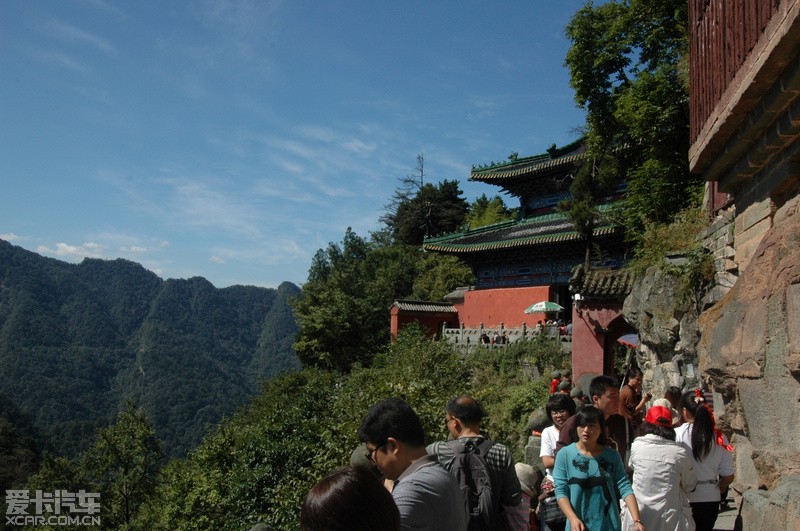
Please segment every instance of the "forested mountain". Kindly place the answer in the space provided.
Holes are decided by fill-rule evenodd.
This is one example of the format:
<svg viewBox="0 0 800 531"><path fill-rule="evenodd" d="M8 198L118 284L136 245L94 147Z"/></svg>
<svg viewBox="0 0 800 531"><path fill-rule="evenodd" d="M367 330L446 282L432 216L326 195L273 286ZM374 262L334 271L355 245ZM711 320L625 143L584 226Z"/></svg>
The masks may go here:
<svg viewBox="0 0 800 531"><path fill-rule="evenodd" d="M72 457L87 448L98 427L108 424L130 398L142 407L152 421L165 454L176 456L197 445L207 430L258 392L260 381L301 366L291 346L297 329L288 301L299 293L299 287L285 281L276 290L243 285L218 289L200 276L186 280L163 280L132 261L87 259L77 265L46 258L0 240L0 389L10 403L3 409L19 411L36 431L40 446Z"/></svg>

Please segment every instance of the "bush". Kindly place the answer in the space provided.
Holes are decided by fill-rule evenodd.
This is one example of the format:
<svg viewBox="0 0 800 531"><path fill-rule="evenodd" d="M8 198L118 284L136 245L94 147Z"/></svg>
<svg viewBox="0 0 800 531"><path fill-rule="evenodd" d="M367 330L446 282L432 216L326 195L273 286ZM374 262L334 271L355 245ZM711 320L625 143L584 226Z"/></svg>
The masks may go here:
<svg viewBox="0 0 800 531"><path fill-rule="evenodd" d="M707 227L709 222L706 214L701 208L689 208L676 215L674 222L667 224L647 223L641 245L637 248L636 257L630 265L635 271L642 273L649 267L655 265L663 265L665 258L669 253L690 251L699 247L697 240L698 235Z"/></svg>
<svg viewBox="0 0 800 531"><path fill-rule="evenodd" d="M460 394L471 394L481 401L488 415L483 428L494 440L508 445L517 459L521 461L528 435L527 422L530 412L544 404L548 397L547 378L531 379L521 368L527 360L548 358L551 347L536 343L513 345L506 349L479 349L477 356L465 358L444 342L430 341L420 327L408 326L401 333L397 341L375 356L371 368L355 366L347 376L311 368L277 378L265 384L260 396L205 438L202 444L184 460L171 461L162 471L158 491L135 524L140 529L244 529L260 521L279 529L297 529L302 499L314 483L332 470L349 462L352 453L359 445L357 430L365 413L379 400L394 396L407 400L419 415L429 443L449 436L443 421L447 401Z"/></svg>

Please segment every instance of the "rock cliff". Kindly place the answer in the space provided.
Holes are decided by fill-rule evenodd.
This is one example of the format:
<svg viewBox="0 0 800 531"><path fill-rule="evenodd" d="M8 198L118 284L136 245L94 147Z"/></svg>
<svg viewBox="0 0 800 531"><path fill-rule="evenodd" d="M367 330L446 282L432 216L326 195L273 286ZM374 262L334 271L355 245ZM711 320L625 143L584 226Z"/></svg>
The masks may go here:
<svg viewBox="0 0 800 531"><path fill-rule="evenodd" d="M652 268L639 280L625 302L623 310L626 320L638 329L641 343L635 357L645 373L645 385L659 397L669 384L688 389L701 384L714 391L714 407L719 426L730 436L735 448L736 477L733 487L737 493L743 493L742 517L747 529L759 530L800 528L800 435L798 431L800 424L800 199L799 195L773 213L771 228L736 281L727 285L717 284L688 296L674 277L661 268Z"/></svg>
<svg viewBox="0 0 800 531"><path fill-rule="evenodd" d="M725 408L720 420L751 452L737 452L738 482L747 487L772 488L781 474L800 473L800 437L797 430L800 425L800 210L800 197L775 212L773 227L762 241L747 268L723 299L700 316L701 339L698 345L700 369L723 399Z"/></svg>

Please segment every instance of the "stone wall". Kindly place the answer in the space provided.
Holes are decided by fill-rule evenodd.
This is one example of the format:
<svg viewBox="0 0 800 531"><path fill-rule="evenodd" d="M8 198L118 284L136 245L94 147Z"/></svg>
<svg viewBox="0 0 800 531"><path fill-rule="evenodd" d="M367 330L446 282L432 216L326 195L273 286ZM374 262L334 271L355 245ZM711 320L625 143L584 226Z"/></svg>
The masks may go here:
<svg viewBox="0 0 800 531"><path fill-rule="evenodd" d="M778 530L795 531L800 531L800 475L790 475L783 477L773 490L769 492L758 490L749 490L744 493L741 510L742 528L748 531L774 531Z"/></svg>
<svg viewBox="0 0 800 531"><path fill-rule="evenodd" d="M734 206L718 213L717 217L708 228L701 233L698 238L702 246L710 252L714 260L715 271L714 286L705 297L703 306L709 306L719 301L733 286L738 278L739 264L736 259L735 232L735 222L736 210Z"/></svg>

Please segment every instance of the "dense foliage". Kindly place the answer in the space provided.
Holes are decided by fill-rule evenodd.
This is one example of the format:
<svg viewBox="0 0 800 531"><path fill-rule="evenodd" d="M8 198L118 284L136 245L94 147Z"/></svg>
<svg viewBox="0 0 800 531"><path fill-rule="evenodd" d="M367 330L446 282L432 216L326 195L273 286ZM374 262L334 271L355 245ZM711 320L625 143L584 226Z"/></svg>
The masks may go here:
<svg viewBox="0 0 800 531"><path fill-rule="evenodd" d="M501 197L497 196L490 198L483 194L470 204L469 211L466 217L466 222L469 228L473 229L492 224L515 219L518 209L509 209Z"/></svg>
<svg viewBox="0 0 800 531"><path fill-rule="evenodd" d="M464 223L469 207L460 190L458 181L443 180L437 184L426 183L424 156L418 154L415 172L399 179L399 184L386 208L386 214L380 219L386 226L393 241L402 244L420 246L425 238L454 232L461 228Z"/></svg>
<svg viewBox="0 0 800 531"><path fill-rule="evenodd" d="M29 475L38 468L41 456L36 440L36 430L28 421L27 417L18 410L5 394L0 391L0 493L5 493L6 489L20 488L24 483Z"/></svg>
<svg viewBox="0 0 800 531"><path fill-rule="evenodd" d="M586 132L592 163L586 165L573 184L574 203L564 205L582 232L587 231L596 215L595 201L624 178L628 187L628 197L620 214L629 238L638 243L649 223L667 223L694 199L701 188L699 178L688 172L689 125L688 84L686 80L688 8L684 0L616 0L597 5L590 2L575 14L565 30L572 44L565 61L571 72L571 82L578 105L587 110Z"/></svg>
<svg viewBox="0 0 800 531"><path fill-rule="evenodd" d="M142 506L153 494L161 456L160 449L153 428L144 412L129 401L125 410L120 413L113 424L98 431L93 444L81 458L70 459L46 453L41 469L29 478L26 487L31 493L37 490L47 493L53 493L59 490L75 493L81 491L99 494L100 519L103 529L129 529ZM48 526L44 529L63 529L63 526ZM45 511L45 515L59 514Z"/></svg>
<svg viewBox="0 0 800 531"><path fill-rule="evenodd" d="M443 405L459 392L477 396L489 414L483 431L511 447L518 461L522 459L529 413L544 403L548 395L547 378L536 376L568 362L554 341L519 342L502 349L479 348L465 357L442 342L430 342L419 328L407 326L396 343L388 342L389 306L397 297L436 300L455 287L472 283L471 271L455 258L421 252L422 238L495 223L514 216L501 199L483 196L468 206L456 181L425 183L424 160L420 155L416 173L403 179L383 220L386 226L368 241L348 229L341 243L317 251L302 292L288 282L275 290L239 286L218 290L202 278L164 281L132 262L87 260L77 266L42 258L0 240L0 387L9 395L0 412L0 480L15 487L41 462L26 488L102 491L104 529L245 529L260 521L279 529L296 529L302 497L321 476L350 460L360 419L373 403L390 395L408 400L422 418L429 442L446 437ZM686 47L686 3L675 0L613 0L596 6L590 2L575 15L566 30L573 44L566 59L578 104L588 110L586 131L591 157L572 182L572 200L562 206L582 234L590 235L597 216L596 201L624 179L628 184L628 200L620 219L633 239L663 241L653 223L667 222L688 202L698 182L687 172L688 98L683 76ZM156 471L160 454L159 439L167 456L182 455ZM253 395L260 384L261 392L251 403L215 425ZM37 442L74 458L38 451ZM300 370L291 344L296 332L296 351L306 368Z"/></svg>
<svg viewBox="0 0 800 531"><path fill-rule="evenodd" d="M532 410L542 405L548 396L547 378L536 378L531 368L538 366L543 371L554 366L562 367L564 360L551 341L523 342L506 349L483 349L465 358L444 343L428 341L420 329L412 326L403 330L398 341L376 354L372 368L356 367L347 375L311 368L277 378L265 384L262 394L208 436L186 459L174 460L163 469L157 491L136 522L136 529L246 529L260 521L279 529L297 529L301 501L310 487L323 475L348 462L358 446L357 431L361 418L376 401L389 396L400 396L409 402L421 417L429 442L446 438L444 404L458 393L471 393L482 401L489 414L484 429L492 438L509 445L521 461L527 437L527 418Z"/></svg>
<svg viewBox="0 0 800 531"><path fill-rule="evenodd" d="M293 304L299 329L294 348L304 365L347 372L356 364L370 366L373 357L389 340L389 308L395 299L412 297L423 300L438 300L456 286L472 283L472 275L469 269L453 257L423 253L418 247L400 244L382 244L362 238L348 228L341 244L330 243L326 250L319 250L312 261L307 282Z"/></svg>
<svg viewBox="0 0 800 531"><path fill-rule="evenodd" d="M435 185L428 183L424 184L413 197L399 205L396 212L390 217L388 224L391 228L396 241L402 243L410 245L421 245L425 237L430 237L454 232L463 226L468 209L468 204L462 196L458 181L445 180Z"/></svg>
<svg viewBox="0 0 800 531"><path fill-rule="evenodd" d="M355 365L370 366L374 355L389 339L389 308L396 299L432 300L436 302L457 287L473 285L474 277L470 269L455 256L421 252L420 245L425 237L481 226L511 219L516 211L508 209L500 197L489 198L484 194L469 205L463 198L457 181L443 181L435 185L426 182L424 158L419 154L415 172L401 179L381 220L385 226L366 240L348 228L341 243L330 243L326 249L319 249L312 260L307 281L293 306L299 328L294 347L304 365L347 372Z"/></svg>
<svg viewBox="0 0 800 531"><path fill-rule="evenodd" d="M110 424L129 398L139 403L151 418L166 455L179 455L198 444L206 430L257 393L261 379L300 367L291 345L297 328L288 303L300 290L288 282L276 289L236 286L218 290L203 278L164 281L134 262L87 259L76 265L48 259L0 240L0 387L21 418L35 429L32 435L42 448L74 457L88 449L97 429ZM9 452L24 451L18 444L26 438L17 437ZM18 421L2 429L12 437ZM0 462L9 458L3 447Z"/></svg>

